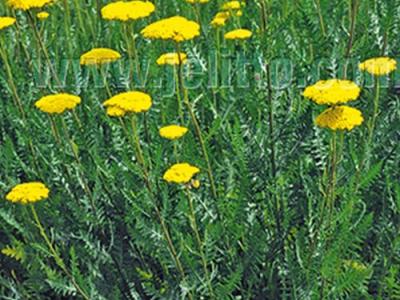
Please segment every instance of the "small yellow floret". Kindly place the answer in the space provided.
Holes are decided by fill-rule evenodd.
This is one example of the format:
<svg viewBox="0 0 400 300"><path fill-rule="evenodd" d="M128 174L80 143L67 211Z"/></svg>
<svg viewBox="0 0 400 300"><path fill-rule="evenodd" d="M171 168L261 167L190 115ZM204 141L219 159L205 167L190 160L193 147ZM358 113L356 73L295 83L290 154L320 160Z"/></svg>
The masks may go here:
<svg viewBox="0 0 400 300"><path fill-rule="evenodd" d="M355 127L360 125L363 123L364 119L361 112L357 109L351 107L345 106L335 106L326 110L317 117L315 121L318 126L324 128L328 128L332 130L351 130Z"/></svg>
<svg viewBox="0 0 400 300"><path fill-rule="evenodd" d="M49 194L49 190L43 183L39 182L32 182L26 183L19 184L12 189L6 196L6 200L15 203L19 203L24 204L33 203L42 200L47 199Z"/></svg>
<svg viewBox="0 0 400 300"><path fill-rule="evenodd" d="M54 2L54 0L8 0L7 3L7 5L15 9L28 10L34 8L40 8L46 5Z"/></svg>
<svg viewBox="0 0 400 300"><path fill-rule="evenodd" d="M0 30L1 30L8 27L12 25L16 22L16 19L11 17L0 17Z"/></svg>
<svg viewBox="0 0 400 300"><path fill-rule="evenodd" d="M102 104L107 108L112 107L116 107L123 111L127 113L136 113L145 112L149 110L152 105L152 101L151 96L147 94L142 92L134 91L129 91L131 92L126 92L118 94L107 100ZM115 110L111 112L115 112Z"/></svg>
<svg viewBox="0 0 400 300"><path fill-rule="evenodd" d="M122 1L118 1L109 4L105 6L101 9L101 14L103 19L110 20L117 20L122 21L135 20L147 17L153 13L156 7L150 2L138 1L128 1L126 2Z"/></svg>
<svg viewBox="0 0 400 300"><path fill-rule="evenodd" d="M178 53L180 54L174 53L168 53L161 55L157 60L157 64L160 65L167 65L165 64L172 65L179 65L181 62L182 64L186 63L187 59L187 55L184 53Z"/></svg>
<svg viewBox="0 0 400 300"><path fill-rule="evenodd" d="M126 113L125 111L116 106L109 106L111 107L107 107L106 112L108 116L113 117L123 117Z"/></svg>
<svg viewBox="0 0 400 300"><path fill-rule="evenodd" d="M63 93L57 94L45 96L40 99L35 103L35 107L44 112L51 114L61 114L67 110L71 110L75 108L79 104L81 103L81 99L79 96Z"/></svg>
<svg viewBox="0 0 400 300"><path fill-rule="evenodd" d="M200 28L199 24L193 21L187 20L186 18L179 16L174 16L176 17L167 18L153 23L144 28L141 32L144 38L153 39L173 40L177 42L182 42L186 40L190 40L200 35Z"/></svg>
<svg viewBox="0 0 400 300"><path fill-rule="evenodd" d="M241 40L250 38L252 36L252 32L250 30L244 29L236 29L225 34L224 37L229 40L241 39Z"/></svg>
<svg viewBox="0 0 400 300"><path fill-rule="evenodd" d="M165 173L163 177L164 180L170 183L185 184L189 182L190 182L194 175L195 175L201 171L198 168L191 165L187 163L178 163L169 168Z"/></svg>
<svg viewBox="0 0 400 300"><path fill-rule="evenodd" d="M318 104L323 105L332 105L341 104L356 100L359 97L361 89L353 82L348 80L329 79L329 80L318 81L317 83L306 88L303 93L303 96L313 101Z"/></svg>
<svg viewBox="0 0 400 300"><path fill-rule="evenodd" d="M386 75L396 70L397 66L397 61L388 57L377 57L379 58L375 58L369 59L359 65L360 70L365 71L373 75L380 76Z"/></svg>
<svg viewBox="0 0 400 300"><path fill-rule="evenodd" d="M174 140L178 139L185 135L188 131L189 130L185 127L180 126L176 125L170 125L168 126L162 127L159 131L160 136L167 139Z"/></svg>
<svg viewBox="0 0 400 300"><path fill-rule="evenodd" d="M83 54L80 58L80 64L83 65L99 65L112 62L117 60L121 58L121 55L116 51L111 49L105 48L95 48Z"/></svg>
<svg viewBox="0 0 400 300"><path fill-rule="evenodd" d="M38 19L43 20L47 19L50 15L48 12L42 11L44 12L41 12L36 15Z"/></svg>

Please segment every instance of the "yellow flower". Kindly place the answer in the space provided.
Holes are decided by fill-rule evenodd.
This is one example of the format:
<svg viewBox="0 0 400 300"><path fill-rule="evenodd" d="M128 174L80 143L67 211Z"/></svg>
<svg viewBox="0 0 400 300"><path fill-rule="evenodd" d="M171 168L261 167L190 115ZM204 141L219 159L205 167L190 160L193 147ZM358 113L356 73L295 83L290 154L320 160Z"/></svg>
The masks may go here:
<svg viewBox="0 0 400 300"><path fill-rule="evenodd" d="M15 203L19 203L24 204L33 203L42 200L47 199L49 194L49 190L43 183L39 182L31 182L19 184L12 189L6 196L6 200Z"/></svg>
<svg viewBox="0 0 400 300"><path fill-rule="evenodd" d="M346 80L331 79L324 81L319 81L315 84L307 87L303 93L303 96L313 101L318 104L323 105L333 105L346 103L350 101L356 100L360 94L360 89L354 82Z"/></svg>
<svg viewBox="0 0 400 300"><path fill-rule="evenodd" d="M116 106L110 106L109 108L108 106L106 112L108 116L113 117L123 117L126 113L125 111Z"/></svg>
<svg viewBox="0 0 400 300"><path fill-rule="evenodd" d="M60 114L66 111L66 110L70 110L74 109L77 105L81 103L81 98L77 96L69 94L63 93L58 94L50 95L41 98L35 103L35 107L44 112L51 114Z"/></svg>
<svg viewBox="0 0 400 300"><path fill-rule="evenodd" d="M50 15L48 12L43 11L43 12L38 13L37 16L38 19L43 20L47 19Z"/></svg>
<svg viewBox="0 0 400 300"><path fill-rule="evenodd" d="M28 10L34 8L40 8L46 5L47 4L51 3L55 0L8 0L7 3L7 5L15 9Z"/></svg>
<svg viewBox="0 0 400 300"><path fill-rule="evenodd" d="M366 71L371 74L378 76L386 75L396 70L397 64L396 60L392 59L388 57L377 57L379 58L375 58L369 59L359 65L360 70L365 71Z"/></svg>
<svg viewBox="0 0 400 300"><path fill-rule="evenodd" d="M160 65L167 65L165 64L172 65L179 65L181 61L181 64L186 63L187 59L187 55L184 53L168 53L161 55L157 60L157 64Z"/></svg>
<svg viewBox="0 0 400 300"><path fill-rule="evenodd" d="M225 39L231 40L238 39L247 39L251 37L252 36L252 32L246 29L238 29L231 31L227 33L224 35Z"/></svg>
<svg viewBox="0 0 400 300"><path fill-rule="evenodd" d="M214 17L210 24L215 27L220 27L225 26L226 22L229 18L230 17L230 13L228 12L218 12Z"/></svg>
<svg viewBox="0 0 400 300"><path fill-rule="evenodd" d="M117 60L121 58L121 56L118 52L111 49L105 48L95 48L83 54L80 58L80 64L83 65L99 65L112 62Z"/></svg>
<svg viewBox="0 0 400 300"><path fill-rule="evenodd" d="M188 131L189 130L185 127L180 126L176 125L170 125L168 126L162 127L159 131L160 136L167 139L174 140L178 139L185 135Z"/></svg>
<svg viewBox="0 0 400 300"><path fill-rule="evenodd" d="M238 10L234 12L234 15L237 17L241 17L243 14L242 10Z"/></svg>
<svg viewBox="0 0 400 300"><path fill-rule="evenodd" d="M176 17L167 18L153 23L144 28L141 33L145 38L154 39L173 40L177 42L181 42L186 40L190 40L200 35L200 28L199 24L193 21L187 20L186 18L179 16L174 16Z"/></svg>
<svg viewBox="0 0 400 300"><path fill-rule="evenodd" d="M200 181L196 179L197 180L192 180L191 182L191 186L196 189L200 188L201 183L200 182Z"/></svg>
<svg viewBox="0 0 400 300"><path fill-rule="evenodd" d="M209 23L214 27L222 27L226 25L226 23L227 19L221 18L215 18Z"/></svg>
<svg viewBox="0 0 400 300"><path fill-rule="evenodd" d="M168 182L171 183L184 184L190 182L194 175L195 175L201 171L198 168L191 165L187 163L178 163L169 168L164 174L163 179Z"/></svg>
<svg viewBox="0 0 400 300"><path fill-rule="evenodd" d="M243 6L245 6L245 4L244 2L236 1L231 1L222 5L221 9L224 10L238 10Z"/></svg>
<svg viewBox="0 0 400 300"><path fill-rule="evenodd" d="M357 109L347 106L335 106L330 108L329 108L322 113L316 118L315 122L319 127L328 128L334 130L352 130L353 128L362 124L364 120L361 112Z"/></svg>
<svg viewBox="0 0 400 300"><path fill-rule="evenodd" d="M0 30L1 30L8 27L12 25L16 22L16 19L11 17L0 17Z"/></svg>
<svg viewBox="0 0 400 300"><path fill-rule="evenodd" d="M135 20L147 17L153 13L156 7L150 2L138 1L128 1L126 2L122 1L118 1L109 4L102 8L101 13L103 19L110 20L117 20L122 21Z"/></svg>
<svg viewBox="0 0 400 300"><path fill-rule="evenodd" d="M112 107L116 107L128 113L136 113L145 112L149 110L152 105L152 101L150 95L141 92L135 91L129 91L131 92L126 92L118 94L107 100L102 104L107 108Z"/></svg>
<svg viewBox="0 0 400 300"><path fill-rule="evenodd" d="M186 0L187 3L193 4L197 3L201 4L209 2L209 0Z"/></svg>

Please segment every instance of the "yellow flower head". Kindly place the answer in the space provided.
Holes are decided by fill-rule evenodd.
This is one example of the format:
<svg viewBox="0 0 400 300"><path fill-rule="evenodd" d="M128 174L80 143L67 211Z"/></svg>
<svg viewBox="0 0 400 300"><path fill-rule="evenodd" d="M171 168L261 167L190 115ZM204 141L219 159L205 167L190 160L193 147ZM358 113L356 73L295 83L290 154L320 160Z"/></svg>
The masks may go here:
<svg viewBox="0 0 400 300"><path fill-rule="evenodd" d="M230 13L228 12L218 12L214 17L210 24L215 27L220 27L225 26L226 22L229 18L230 17Z"/></svg>
<svg viewBox="0 0 400 300"><path fill-rule="evenodd" d="M356 100L360 94L360 89L354 82L346 80L331 79L324 81L319 81L315 84L307 87L303 93L303 96L309 99L320 105L333 105L346 103L350 101Z"/></svg>
<svg viewBox="0 0 400 300"><path fill-rule="evenodd" d="M113 117L121 117L125 116L126 112L118 107L116 106L109 106L111 107L107 107L106 112L108 116Z"/></svg>
<svg viewBox="0 0 400 300"><path fill-rule="evenodd" d="M129 91L131 92L126 92L118 94L107 100L102 104L107 108L112 107L116 107L123 111L127 113L136 113L145 112L149 110L152 105L152 101L150 95L141 92L135 91Z"/></svg>
<svg viewBox="0 0 400 300"><path fill-rule="evenodd" d="M160 136L167 139L174 140L178 139L185 135L188 131L189 130L185 127L180 126L176 125L170 125L168 126L162 127L159 131Z"/></svg>
<svg viewBox="0 0 400 300"><path fill-rule="evenodd" d="M160 65L167 65L165 64L172 65L179 65L181 62L182 64L186 63L187 59L187 55L184 53L168 53L161 55L157 60L157 64Z"/></svg>
<svg viewBox="0 0 400 300"><path fill-rule="evenodd" d="M6 200L15 203L19 203L24 204L33 203L42 200L47 199L49 194L49 190L43 183L39 182L32 182L26 183L19 184L12 189L6 196Z"/></svg>
<svg viewBox="0 0 400 300"><path fill-rule="evenodd" d="M336 106L329 108L322 113L317 117L315 121L318 126L324 128L328 128L332 130L352 130L353 128L362 124L364 120L361 112L357 109L347 106Z"/></svg>
<svg viewBox="0 0 400 300"><path fill-rule="evenodd" d="M377 57L379 58L375 58L369 59L359 65L360 70L365 71L373 75L379 76L386 75L396 70L397 64L396 60L392 59L388 57Z"/></svg>
<svg viewBox="0 0 400 300"><path fill-rule="evenodd" d="M163 179L168 182L171 183L184 184L190 182L194 175L195 175L201 171L198 168L191 165L187 163L178 163L169 168L164 174Z"/></svg>
<svg viewBox="0 0 400 300"><path fill-rule="evenodd" d="M231 31L227 33L224 35L225 39L231 40L240 39L247 39L251 37L252 36L252 32L250 30L244 29L237 29L232 31Z"/></svg>
<svg viewBox="0 0 400 300"><path fill-rule="evenodd" d="M55 0L8 0L7 3L7 5L15 9L28 10L34 8L40 8L46 5L47 4L51 3Z"/></svg>
<svg viewBox="0 0 400 300"><path fill-rule="evenodd" d="M12 25L16 22L16 19L11 17L0 17L0 30L1 30L8 27Z"/></svg>
<svg viewBox="0 0 400 300"><path fill-rule="evenodd" d="M122 1L118 1L109 4L102 8L101 13L103 19L110 20L117 20L122 21L135 20L147 17L153 13L156 7L150 2L140 1L128 1L126 2Z"/></svg>
<svg viewBox="0 0 400 300"><path fill-rule="evenodd" d="M351 260L344 260L343 262L345 266L349 267L353 269L361 272L364 271L368 270L368 267L362 263L357 261Z"/></svg>
<svg viewBox="0 0 400 300"><path fill-rule="evenodd" d="M42 11L44 12L41 12L36 15L38 19L43 20L47 19L50 15L48 12Z"/></svg>
<svg viewBox="0 0 400 300"><path fill-rule="evenodd" d="M80 58L80 64L83 65L99 65L112 62L117 60L121 58L121 56L118 52L111 49L105 48L95 48L83 54Z"/></svg>
<svg viewBox="0 0 400 300"><path fill-rule="evenodd" d="M193 21L187 20L186 18L179 16L174 16L176 17L167 18L153 23L144 28L141 33L145 38L154 39L173 40L177 42L181 42L186 40L190 40L200 35L200 28L199 24Z"/></svg>
<svg viewBox="0 0 400 300"><path fill-rule="evenodd" d="M200 188L201 182L199 180L195 179L191 181L191 186L196 189Z"/></svg>
<svg viewBox="0 0 400 300"><path fill-rule="evenodd" d="M235 10L237 11L233 12L234 16L239 17L241 17L243 14L242 10Z"/></svg>
<svg viewBox="0 0 400 300"><path fill-rule="evenodd" d="M35 107L44 112L51 114L61 114L67 110L73 110L77 105L81 103L81 98L77 96L69 94L63 93L59 94L49 95L42 98L35 103Z"/></svg>
<svg viewBox="0 0 400 300"><path fill-rule="evenodd" d="M229 1L231 2L224 3L221 8L223 10L237 10L241 9L242 6L245 6L245 4L244 2L236 1Z"/></svg>
<svg viewBox="0 0 400 300"><path fill-rule="evenodd" d="M198 3L200 4L207 3L210 1L208 0L186 0L187 3L194 4Z"/></svg>

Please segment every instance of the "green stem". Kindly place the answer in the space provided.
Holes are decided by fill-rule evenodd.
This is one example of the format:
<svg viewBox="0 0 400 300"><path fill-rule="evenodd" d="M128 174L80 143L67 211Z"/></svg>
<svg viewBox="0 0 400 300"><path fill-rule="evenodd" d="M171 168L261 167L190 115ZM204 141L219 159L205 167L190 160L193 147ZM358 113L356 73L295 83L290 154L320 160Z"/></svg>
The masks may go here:
<svg viewBox="0 0 400 300"><path fill-rule="evenodd" d="M88 295L86 293L79 285L76 281L74 277L67 268L61 257L58 253L56 249L48 236L41 222L35 209L34 205L30 205L33 216L37 227L38 227L40 234L45 241L49 249L51 254L56 262L56 263L71 281L74 286L79 293L84 299L88 300L90 299Z"/></svg>
<svg viewBox="0 0 400 300"><path fill-rule="evenodd" d="M199 230L196 218L194 206L192 197L191 196L188 186L186 186L186 193L188 198L189 208L190 209L189 220L194 233L195 238L198 245L198 249L200 254L204 272L206 277L207 284L208 290L209 288L210 298L212 299L216 299L212 286L211 281L210 275L209 273L207 260L204 251L204 244L201 239Z"/></svg>
<svg viewBox="0 0 400 300"><path fill-rule="evenodd" d="M108 97L112 97L112 95L109 85L107 77L107 74L104 69L104 66L101 65L99 66L100 74L102 77L104 86L106 90L106 92L108 96Z"/></svg>
<svg viewBox="0 0 400 300"><path fill-rule="evenodd" d="M260 6L260 10L261 28L261 34L263 35L265 33L267 25L267 15L266 8L264 0L259 0Z"/></svg>
<svg viewBox="0 0 400 300"><path fill-rule="evenodd" d="M364 169L365 165L369 160L370 155L373 147L373 141L377 118L379 114L380 87L379 77L375 76L375 93L373 107L373 113L368 123L368 129L367 138L365 139L364 150L363 154L356 173L356 179L355 192L357 192L360 186L360 177Z"/></svg>
<svg viewBox="0 0 400 300"><path fill-rule="evenodd" d="M267 64L267 75L268 93L268 97L269 111L268 115L269 123L270 147L271 153L270 157L271 169L272 176L275 180L277 173L276 159L275 138L275 132L274 111L274 104L272 92L273 92L272 85L271 81L270 66L271 65Z"/></svg>
<svg viewBox="0 0 400 300"><path fill-rule="evenodd" d="M329 224L329 229L331 225L331 224L334 207L335 202L336 198L336 180L337 174L336 176L337 168L337 135L336 131L332 131L331 153L331 163L330 176L328 193L327 194L328 198L329 218L328 216Z"/></svg>
<svg viewBox="0 0 400 300"><path fill-rule="evenodd" d="M356 24L356 19L359 5L358 0L349 0L350 6L350 31L348 43L346 53L345 58L349 58L350 56L353 45L354 40L354 36Z"/></svg>
<svg viewBox="0 0 400 300"><path fill-rule="evenodd" d="M71 20L70 8L69 7L68 0L63 0L64 12L65 12L64 23L65 30L66 42L68 46L68 51L71 58L73 53L71 40L70 36Z"/></svg>
<svg viewBox="0 0 400 300"><path fill-rule="evenodd" d="M184 119L182 105L181 93L178 74L179 73L175 66L174 67L174 77L175 81L177 98L178 108L178 112L180 120L181 123L184 124Z"/></svg>
<svg viewBox="0 0 400 300"><path fill-rule="evenodd" d="M373 140L374 132L376 125L377 118L379 114L379 110L380 90L380 82L378 77L375 77L375 90L374 105L372 118L369 124L368 141L367 139L368 146L370 149Z"/></svg>
<svg viewBox="0 0 400 300"><path fill-rule="evenodd" d="M12 72L11 66L10 66L7 53L4 47L3 46L3 40L0 36L0 55L3 61L7 75L9 84L12 92L15 105L17 106L24 122L26 121L26 115L22 105L22 102L20 98L17 90Z"/></svg>
<svg viewBox="0 0 400 300"><path fill-rule="evenodd" d="M141 146L140 139L137 128L136 119L136 115L132 114L131 119L131 124L133 133L134 141L136 149L137 159L142 167L144 172L146 176L148 176L148 172L144 158L143 151Z"/></svg>
<svg viewBox="0 0 400 300"><path fill-rule="evenodd" d="M178 141L174 140L173 143L173 152L177 163L179 163L179 156L178 145Z"/></svg>
<svg viewBox="0 0 400 300"><path fill-rule="evenodd" d="M195 14L197 23L199 24L201 23L200 20L200 15L201 17L200 10L200 5L199 3L195 3L194 2L193 7Z"/></svg>
<svg viewBox="0 0 400 300"><path fill-rule="evenodd" d="M17 89L14 79L11 67L9 63L7 52L3 46L3 41L0 36L0 57L2 58L6 71L8 79L9 86L10 86L14 101L14 103L18 108L21 115L23 126L24 124L24 129L28 131L27 135L28 137L28 145L32 155L33 163L35 167L37 172L39 173L39 167L36 155L36 152L33 145L32 136L29 132L29 127L28 129L27 123L26 114L23 107L22 102Z"/></svg>
<svg viewBox="0 0 400 300"><path fill-rule="evenodd" d="M69 133L64 119L62 117L61 119L62 127L74 157L76 162L78 166L79 172L84 190L90 201L93 211L96 212L96 207L94 202L94 198L91 190L90 189L88 184L84 176L84 168L79 157L79 155L76 148L74 143Z"/></svg>
<svg viewBox="0 0 400 300"><path fill-rule="evenodd" d="M314 0L317 8L317 12L319 17L319 19L321 30L323 34L324 38L326 35L326 33L324 21L321 8L320 1L321 0Z"/></svg>
<svg viewBox="0 0 400 300"><path fill-rule="evenodd" d="M195 130L201 149L202 153L207 165L207 172L211 188L212 194L215 199L217 198L217 192L213 175L211 165L204 140L202 135L200 126L194 112L188 96L188 92L184 85L183 80L183 63L180 56L178 56L180 61L179 66L179 81L180 89L182 90L184 98L184 102L187 108L194 126ZM177 53L180 53L180 48L179 43L176 43L176 47Z"/></svg>
<svg viewBox="0 0 400 300"><path fill-rule="evenodd" d="M61 86L62 88L62 84L53 65L51 61L50 56L46 48L36 27L34 19L29 10L27 12L27 17L29 21L29 23L34 33L37 42L39 47L42 51L44 55L51 72L52 72L55 79L60 88Z"/></svg>
<svg viewBox="0 0 400 300"><path fill-rule="evenodd" d="M53 116L51 115L49 115L50 122L51 126L51 130L55 140L59 146L60 144L61 146L61 140L59 132L57 127L56 122Z"/></svg>
<svg viewBox="0 0 400 300"><path fill-rule="evenodd" d="M135 77L134 74L134 67L132 61L134 61L137 76L140 86L142 86L143 85L140 73L140 64L136 45L136 41L134 33L134 28L133 30L134 23L130 24L131 23L124 23L123 26L123 30L125 42L127 50L128 58L129 58L130 74L129 78L133 78L130 81L134 82Z"/></svg>
<svg viewBox="0 0 400 300"><path fill-rule="evenodd" d="M145 185L153 201L153 206L162 229L164 237L167 243L169 250L177 268L181 276L182 281L186 284L186 275L176 249L174 245L167 225L157 204L157 198L152 189L148 171L145 162L142 149L141 150L140 140L137 128L136 121L136 116L132 114L131 121L132 128L134 139L133 144L137 159L142 170L143 174L143 178L145 182ZM120 117L120 120L123 126L124 130L128 136L128 139L130 139L129 134L124 124L122 119ZM189 299L194 299L190 291L189 290L188 295Z"/></svg>

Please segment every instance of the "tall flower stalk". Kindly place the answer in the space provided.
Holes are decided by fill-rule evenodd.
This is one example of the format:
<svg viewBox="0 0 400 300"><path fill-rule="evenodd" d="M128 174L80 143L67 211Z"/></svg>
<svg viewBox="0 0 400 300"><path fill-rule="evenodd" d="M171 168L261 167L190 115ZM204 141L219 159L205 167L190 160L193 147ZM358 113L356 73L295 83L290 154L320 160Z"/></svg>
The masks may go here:
<svg viewBox="0 0 400 300"><path fill-rule="evenodd" d="M23 205L29 205L33 216L33 218L41 236L44 240L49 250L52 257L55 261L57 265L69 279L78 293L86 300L89 300L90 298L84 290L77 282L74 276L68 269L63 260L56 247L47 234L45 229L41 222L39 217L34 206L34 203L47 199L49 196L50 190L43 183L39 182L26 182L28 183L17 184L6 196L6 200L7 200L13 203L19 203Z"/></svg>
<svg viewBox="0 0 400 300"><path fill-rule="evenodd" d="M120 121L124 131L127 136L128 140L132 142L133 149L138 162L146 188L152 201L152 205L155 211L157 218L162 230L164 239L167 243L168 249L173 259L180 276L183 283L187 284L187 277L175 246L172 239L167 223L163 217L158 199L158 194L153 189L150 176L150 172L146 163L144 152L141 145L140 135L138 130L137 121L137 114L147 112L153 104L150 95L136 91L132 91L118 94L105 101L103 104L107 109L107 114L112 117L118 117ZM131 131L130 133L122 118L125 116L130 117L131 123ZM194 299L192 294L189 291L188 299Z"/></svg>
<svg viewBox="0 0 400 300"><path fill-rule="evenodd" d="M208 268L208 264L206 256L204 250L204 243L200 235L200 231L197 222L193 200L189 189L189 185L195 175L200 172L200 169L187 163L178 163L173 165L164 173L163 178L167 182L185 186L184 187L188 201L189 212L188 217L194 236L194 238L198 247L198 251L201 259L201 262L206 280L207 287L209 291L209 295L211 299L216 299L212 285L211 279Z"/></svg>
<svg viewBox="0 0 400 300"><path fill-rule="evenodd" d="M30 205L31 211L37 227L39 230L40 234L44 240L51 254L57 265L64 273L69 279L70 280L77 291L85 300L90 300L90 297L88 295L78 283L72 274L68 269L65 264L62 258L56 249L57 249L53 244L47 234L39 218L35 208L34 205Z"/></svg>
<svg viewBox="0 0 400 300"><path fill-rule="evenodd" d="M210 161L207 149L202 133L199 122L196 117L189 99L188 92L184 84L183 69L184 64L183 63L181 57L179 57L178 75L179 79L179 90L183 92L183 101L188 111L193 125L195 130L196 135L200 145L202 154L207 166L207 174L209 179L211 191L214 198L217 198L217 191ZM180 47L179 43L175 43L177 53L180 53Z"/></svg>
<svg viewBox="0 0 400 300"><path fill-rule="evenodd" d="M326 128L331 130L331 136L329 156L329 162L327 163L328 177L325 191L323 197L322 207L313 243L314 247L325 218L326 209L328 209L328 227L330 227L333 214L336 195L337 169L338 161L338 153L340 153L343 145L343 136L340 140L341 145L338 146L337 130L342 132L346 130L350 131L355 127L360 126L364 120L361 112L358 110L349 106L341 105L358 99L361 89L353 82L347 80L331 79L324 81L320 81L313 85L307 87L303 93L303 96L320 105L327 105L328 107L315 120L316 125L322 128Z"/></svg>
<svg viewBox="0 0 400 300"><path fill-rule="evenodd" d="M36 108L49 115L51 124L52 132L57 143L60 145L62 144L60 132L57 127L57 123L55 119L56 116L60 115L62 131L67 140L74 158L77 164L79 172L79 176L85 193L90 200L90 204L94 212L96 211L96 208L93 195L84 174L84 169L80 159L77 147L72 139L70 135L65 121L61 115L65 112L70 110L74 110L81 102L80 97L70 94L60 93L62 94L56 94L45 96L38 100L35 104ZM64 147L64 154L65 156L67 151Z"/></svg>
<svg viewBox="0 0 400 300"><path fill-rule="evenodd" d="M42 39L39 31L36 26L34 17L29 9L26 13L28 21L29 24L34 34L35 39L39 49L40 49L44 56L51 73L53 74L54 78L55 79L58 86L61 87L63 86L55 68L45 45ZM37 54L40 56L40 53Z"/></svg>
<svg viewBox="0 0 400 300"><path fill-rule="evenodd" d="M194 205L192 196L191 195L188 185L186 185L185 189L188 200L189 210L189 214L188 218L190 222L194 235L195 239L197 243L198 249L200 255L204 273L206 278L208 290L209 290L211 300L212 299L216 299L216 297L211 283L211 279L208 268L208 264L204 250L204 243L201 238L197 222Z"/></svg>
<svg viewBox="0 0 400 300"><path fill-rule="evenodd" d="M317 11L318 16L321 29L323 36L326 36L326 32L324 19L322 13L321 5L320 0L314 0Z"/></svg>
<svg viewBox="0 0 400 300"><path fill-rule="evenodd" d="M373 146L374 133L376 127L379 114L379 107L381 95L380 77L389 75L392 72L396 70L397 66L397 61L388 57L378 57L369 59L363 62L359 66L360 70L366 72L370 74L374 77L374 84L375 90L373 99L373 103L372 114L369 119L367 125L367 135L364 144L364 149L361 158L360 162L357 169L356 176L356 181L355 190L358 190L360 181L359 178L365 167L365 166L369 161Z"/></svg>

